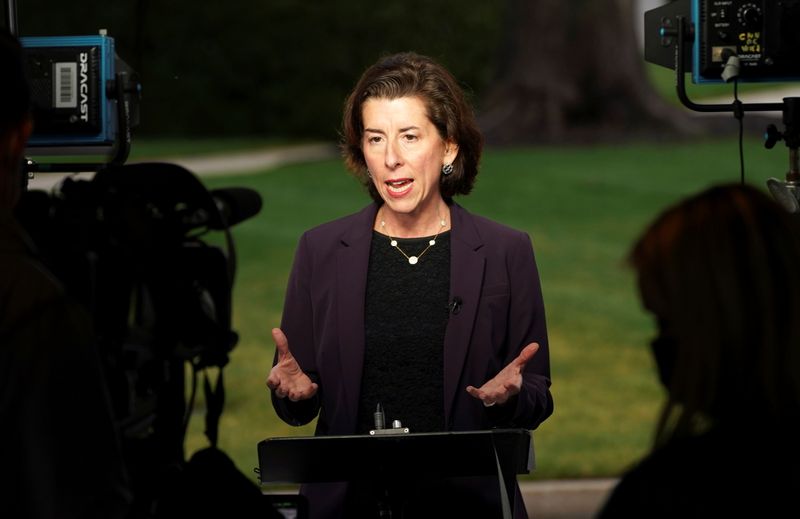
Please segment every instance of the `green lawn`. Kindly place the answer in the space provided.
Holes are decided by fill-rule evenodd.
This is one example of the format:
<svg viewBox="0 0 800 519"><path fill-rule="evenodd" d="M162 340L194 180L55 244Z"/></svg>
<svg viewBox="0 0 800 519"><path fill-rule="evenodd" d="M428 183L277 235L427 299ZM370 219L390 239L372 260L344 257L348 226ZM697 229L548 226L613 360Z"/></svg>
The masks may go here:
<svg viewBox="0 0 800 519"><path fill-rule="evenodd" d="M738 148L734 139L721 141L671 145L648 144L571 148L539 148L487 151L474 193L457 201L470 210L526 231L532 236L542 279L550 337L555 414L534 433L538 466L532 479L613 476L646 452L662 395L646 345L654 330L649 316L640 309L630 271L622 264L629 245L649 220L667 205L712 183L739 180ZM279 323L284 289L296 241L306 228L357 210L369 201L367 196L336 160L279 168L256 175L204 178L207 187L246 186L260 191L265 205L259 215L233 228L238 256L238 273L235 285L234 321L241 338L226 369L227 400L220 427L220 445L247 475L257 466L256 443L267 437L312 434L313 427L291 428L274 415L264 384L274 351L268 330ZM767 177L785 178L787 150L781 146L767 151L758 139L745 140L746 181L764 188ZM207 445L202 433L203 403L200 397L190 427L186 454Z"/></svg>

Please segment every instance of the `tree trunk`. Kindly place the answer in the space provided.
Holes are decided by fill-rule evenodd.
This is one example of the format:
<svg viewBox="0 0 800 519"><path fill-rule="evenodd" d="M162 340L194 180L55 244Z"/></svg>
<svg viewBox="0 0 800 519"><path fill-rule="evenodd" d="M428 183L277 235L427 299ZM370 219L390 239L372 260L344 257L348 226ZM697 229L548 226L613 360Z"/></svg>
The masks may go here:
<svg viewBox="0 0 800 519"><path fill-rule="evenodd" d="M674 135L698 133L699 127L686 112L662 99L647 80L644 61L636 35L633 17L633 0L510 0L508 41L501 53L497 78L480 108L479 121L489 144L567 143L618 140L647 133L653 135Z"/></svg>

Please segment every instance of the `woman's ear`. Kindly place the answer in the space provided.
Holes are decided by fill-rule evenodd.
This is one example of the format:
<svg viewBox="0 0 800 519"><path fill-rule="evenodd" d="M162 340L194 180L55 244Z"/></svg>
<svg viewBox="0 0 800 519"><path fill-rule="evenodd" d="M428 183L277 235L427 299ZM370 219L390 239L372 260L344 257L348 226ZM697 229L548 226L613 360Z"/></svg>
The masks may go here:
<svg viewBox="0 0 800 519"><path fill-rule="evenodd" d="M24 122L0 135L0 211L11 211L15 207L24 188L22 164L26 144L32 129L32 121L27 117Z"/></svg>
<svg viewBox="0 0 800 519"><path fill-rule="evenodd" d="M445 143L445 152L443 162L446 164L452 164L455 160L458 154L458 145L455 141L448 139Z"/></svg>
<svg viewBox="0 0 800 519"><path fill-rule="evenodd" d="M20 152L23 153L29 139L31 135L33 128L33 121L31 117L27 117L23 123L20 129L20 137L22 142L20 143L21 147Z"/></svg>
<svg viewBox="0 0 800 519"><path fill-rule="evenodd" d="M22 157L29 138L32 132L33 126L32 120L30 117L26 117L20 125L9 130L5 136L5 140L7 144L6 152L10 155L16 157Z"/></svg>

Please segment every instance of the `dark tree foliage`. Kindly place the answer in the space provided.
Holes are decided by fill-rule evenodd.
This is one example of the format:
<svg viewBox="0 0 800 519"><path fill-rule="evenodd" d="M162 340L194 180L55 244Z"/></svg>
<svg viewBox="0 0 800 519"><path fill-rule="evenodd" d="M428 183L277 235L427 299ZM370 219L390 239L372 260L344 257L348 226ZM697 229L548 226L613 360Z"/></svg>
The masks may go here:
<svg viewBox="0 0 800 519"><path fill-rule="evenodd" d="M143 90L140 125L136 134L193 136L250 135L333 139L337 138L343 100L362 70L384 53L412 50L434 56L450 68L479 99L492 74L494 54L501 34L503 4L478 0L406 0L402 2L370 2L363 0L330 0L315 2L295 0L227 0L223 2L128 0L78 0L74 2L55 2L51 0L27 0L18 3L20 35L48 36L94 34L102 27L115 39L118 55L140 73Z"/></svg>

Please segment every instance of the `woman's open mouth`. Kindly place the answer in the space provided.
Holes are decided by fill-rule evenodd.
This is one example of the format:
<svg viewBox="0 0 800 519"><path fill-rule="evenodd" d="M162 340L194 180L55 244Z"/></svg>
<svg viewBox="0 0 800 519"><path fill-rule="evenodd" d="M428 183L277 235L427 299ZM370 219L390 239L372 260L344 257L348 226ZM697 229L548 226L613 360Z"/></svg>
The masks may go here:
<svg viewBox="0 0 800 519"><path fill-rule="evenodd" d="M408 193L411 189L413 183L413 179L407 178L401 179L395 179L387 181L385 183L388 189L389 194L394 197L399 197L404 195Z"/></svg>

